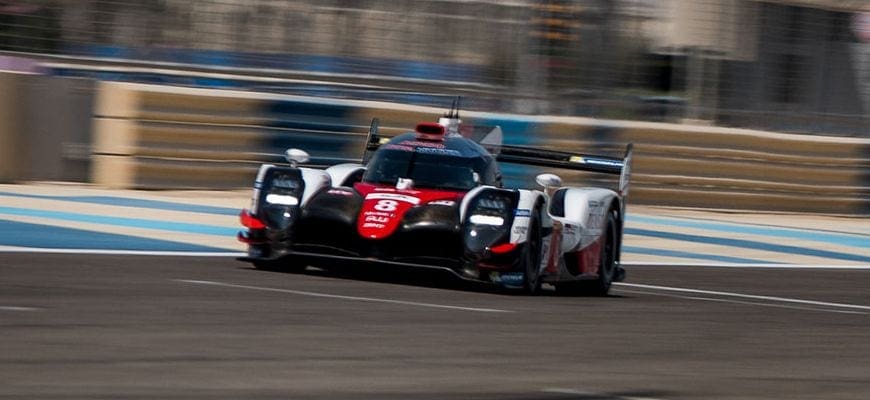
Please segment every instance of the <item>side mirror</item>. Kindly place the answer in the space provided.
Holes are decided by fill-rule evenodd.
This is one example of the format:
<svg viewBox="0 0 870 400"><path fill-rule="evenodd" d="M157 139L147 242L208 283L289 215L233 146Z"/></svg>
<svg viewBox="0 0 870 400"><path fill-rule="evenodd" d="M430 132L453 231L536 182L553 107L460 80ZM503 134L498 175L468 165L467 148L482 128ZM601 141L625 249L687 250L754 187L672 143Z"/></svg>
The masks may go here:
<svg viewBox="0 0 870 400"><path fill-rule="evenodd" d="M560 187L562 183L562 179L558 176L554 174L544 173L546 174L540 174L536 176L536 182L545 189L556 188Z"/></svg>
<svg viewBox="0 0 870 400"><path fill-rule="evenodd" d="M290 163L292 167L296 167L300 163L305 163L309 161L310 157L308 153L300 149L292 148L285 151L285 159Z"/></svg>

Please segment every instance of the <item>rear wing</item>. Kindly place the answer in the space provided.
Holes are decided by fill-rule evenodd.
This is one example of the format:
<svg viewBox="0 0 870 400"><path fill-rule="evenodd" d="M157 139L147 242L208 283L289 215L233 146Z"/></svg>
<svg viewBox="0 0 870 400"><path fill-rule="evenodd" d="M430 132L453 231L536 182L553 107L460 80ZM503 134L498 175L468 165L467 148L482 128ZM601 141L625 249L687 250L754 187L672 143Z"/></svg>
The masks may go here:
<svg viewBox="0 0 870 400"><path fill-rule="evenodd" d="M573 153L511 145L500 145L500 151L496 157L499 162L514 163L518 164L586 171L617 175L620 175L618 190L622 196L627 196L630 182L631 164L633 149L633 144L628 144L623 158Z"/></svg>

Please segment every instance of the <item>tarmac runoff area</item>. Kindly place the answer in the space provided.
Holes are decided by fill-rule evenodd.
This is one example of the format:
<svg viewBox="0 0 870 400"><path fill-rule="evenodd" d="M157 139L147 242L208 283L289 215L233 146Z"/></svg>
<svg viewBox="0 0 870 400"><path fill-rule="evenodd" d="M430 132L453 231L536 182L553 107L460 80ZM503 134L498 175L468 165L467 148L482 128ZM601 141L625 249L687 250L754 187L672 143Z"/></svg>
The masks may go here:
<svg viewBox="0 0 870 400"><path fill-rule="evenodd" d="M84 185L47 183L22 185L0 185L0 251L83 252L178 254L184 253L234 256L244 251L244 246L234 239L238 229L238 211L250 204L250 190L228 191L153 191L107 190ZM702 210L629 205L622 262L630 266L670 265L841 268L870 268L870 225L865 217Z"/></svg>
<svg viewBox="0 0 870 400"><path fill-rule="evenodd" d="M238 210L248 204L249 192L167 192L109 191L78 185L39 184L0 186L0 399L271 399L674 400L715 399L866 400L870 389L870 269L867 218L711 211L630 206L624 255L629 280L615 285L608 297L562 297L547 289L541 296L528 297L421 276L339 273L311 269L299 274L260 271L234 259L244 248L235 241Z"/></svg>

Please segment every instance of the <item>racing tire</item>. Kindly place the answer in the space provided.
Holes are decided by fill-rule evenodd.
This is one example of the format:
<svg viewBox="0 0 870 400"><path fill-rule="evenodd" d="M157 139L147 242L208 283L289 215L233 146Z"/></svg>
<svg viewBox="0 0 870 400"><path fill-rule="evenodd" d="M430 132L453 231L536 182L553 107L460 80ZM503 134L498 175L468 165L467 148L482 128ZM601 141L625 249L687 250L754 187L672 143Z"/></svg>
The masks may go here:
<svg viewBox="0 0 870 400"><path fill-rule="evenodd" d="M594 280L561 283L555 285L557 293L566 295L595 296L607 296L613 283L618 276L618 268L616 264L616 249L617 243L616 218L614 212L609 212L607 219L607 224L605 230L604 242L601 247L601 252L598 270L598 277Z"/></svg>
<svg viewBox="0 0 870 400"><path fill-rule="evenodd" d="M541 279L540 268L542 253L542 237L541 218L537 209L530 219L527 241L521 256L521 269L524 274L522 293L528 295L535 295L539 293L541 288Z"/></svg>

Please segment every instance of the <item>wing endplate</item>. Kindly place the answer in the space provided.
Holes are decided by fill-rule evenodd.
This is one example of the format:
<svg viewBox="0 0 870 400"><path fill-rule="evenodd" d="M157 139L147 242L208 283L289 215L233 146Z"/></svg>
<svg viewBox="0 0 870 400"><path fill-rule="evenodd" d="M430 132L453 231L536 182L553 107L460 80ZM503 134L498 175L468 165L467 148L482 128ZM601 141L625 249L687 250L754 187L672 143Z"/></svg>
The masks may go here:
<svg viewBox="0 0 870 400"><path fill-rule="evenodd" d="M361 163L365 165L371 158L375 152L381 144L381 137L379 131L379 118L373 118L371 122L370 128L367 137L364 151Z"/></svg>

